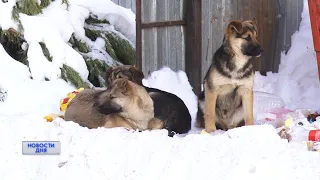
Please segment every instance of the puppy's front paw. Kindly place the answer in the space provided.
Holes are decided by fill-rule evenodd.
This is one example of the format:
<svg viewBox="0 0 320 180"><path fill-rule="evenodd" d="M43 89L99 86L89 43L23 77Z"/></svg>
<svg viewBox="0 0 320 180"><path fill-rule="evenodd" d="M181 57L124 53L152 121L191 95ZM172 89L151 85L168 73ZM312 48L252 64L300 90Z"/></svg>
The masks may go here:
<svg viewBox="0 0 320 180"><path fill-rule="evenodd" d="M209 116L208 114L204 116L204 118L205 122L204 120L205 128L206 132L209 133L216 131L216 126L214 118L214 116L210 115Z"/></svg>
<svg viewBox="0 0 320 180"><path fill-rule="evenodd" d="M211 133L215 131L216 131L216 127L215 123L209 122L208 121L205 125L205 130L207 133Z"/></svg>
<svg viewBox="0 0 320 180"><path fill-rule="evenodd" d="M254 125L254 121L252 120L248 120L245 122L245 126L247 126Z"/></svg>
<svg viewBox="0 0 320 180"><path fill-rule="evenodd" d="M216 126L215 125L213 126L209 126L211 127L206 126L205 129L205 130L207 133L211 133L216 131Z"/></svg>

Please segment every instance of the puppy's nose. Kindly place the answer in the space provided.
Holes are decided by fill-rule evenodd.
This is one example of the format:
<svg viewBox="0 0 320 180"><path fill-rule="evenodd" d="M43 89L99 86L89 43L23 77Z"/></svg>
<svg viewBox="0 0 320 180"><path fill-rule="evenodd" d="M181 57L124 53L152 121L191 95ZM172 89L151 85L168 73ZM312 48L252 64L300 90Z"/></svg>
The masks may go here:
<svg viewBox="0 0 320 180"><path fill-rule="evenodd" d="M264 49L262 47L260 50L260 53L263 53L264 51Z"/></svg>

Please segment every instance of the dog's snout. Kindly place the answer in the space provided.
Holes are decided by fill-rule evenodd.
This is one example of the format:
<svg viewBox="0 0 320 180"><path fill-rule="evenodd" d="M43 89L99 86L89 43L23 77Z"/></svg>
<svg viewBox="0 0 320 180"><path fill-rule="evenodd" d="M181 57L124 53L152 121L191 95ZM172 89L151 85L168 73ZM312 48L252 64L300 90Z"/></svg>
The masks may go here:
<svg viewBox="0 0 320 180"><path fill-rule="evenodd" d="M243 52L245 55L258 57L259 56L264 52L264 50L261 46L260 44L256 43L251 43L247 45L243 48L244 50Z"/></svg>

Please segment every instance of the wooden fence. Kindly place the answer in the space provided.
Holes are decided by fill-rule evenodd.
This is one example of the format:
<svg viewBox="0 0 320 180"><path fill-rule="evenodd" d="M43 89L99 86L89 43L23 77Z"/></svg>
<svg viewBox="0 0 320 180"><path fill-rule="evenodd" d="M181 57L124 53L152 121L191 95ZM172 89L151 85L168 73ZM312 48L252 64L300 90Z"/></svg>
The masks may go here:
<svg viewBox="0 0 320 180"><path fill-rule="evenodd" d="M136 13L136 0L112 0L114 3L123 7L130 9L135 13Z"/></svg>
<svg viewBox="0 0 320 180"><path fill-rule="evenodd" d="M114 2L126 8L130 8L136 13L137 27L137 63L144 73L151 71L157 70L163 66L167 66L174 70L181 70L186 71L190 82L197 93L203 78L211 62L213 54L222 42L223 34L228 23L232 20L238 19L242 20L249 19L255 19L258 25L259 35L258 39L261 43L265 51L264 55L256 59L255 64L255 69L263 74L269 71L277 72L280 61L280 54L289 50L291 43L291 36L298 30L301 19L301 15L303 7L303 0L111 0Z"/></svg>

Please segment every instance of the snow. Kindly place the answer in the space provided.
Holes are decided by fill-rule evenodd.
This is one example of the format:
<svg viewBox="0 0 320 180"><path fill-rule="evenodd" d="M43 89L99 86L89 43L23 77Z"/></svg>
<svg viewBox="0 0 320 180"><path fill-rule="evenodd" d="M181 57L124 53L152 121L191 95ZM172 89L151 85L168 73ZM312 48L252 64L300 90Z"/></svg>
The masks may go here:
<svg viewBox="0 0 320 180"><path fill-rule="evenodd" d="M31 80L29 71L28 67L17 61L11 58L5 51L2 45L0 43L0 70L1 74L0 79L0 84L2 89L7 91L7 95L6 99L4 103L0 103L0 116L9 115L11 116L32 113L47 114L45 113L55 112L59 111L59 101L56 99L60 99L66 96L66 91L72 91L74 88L61 79L50 81L45 81Z"/></svg>
<svg viewBox="0 0 320 180"><path fill-rule="evenodd" d="M171 70L171 69L167 67L164 67L160 69L160 70L152 72L147 78L143 79L143 85L154 88L160 89L167 92L174 94L184 101L190 113L192 119L194 124L195 120L197 112L197 97L192 90L192 88L188 80L186 73L182 71L175 72Z"/></svg>
<svg viewBox="0 0 320 180"><path fill-rule="evenodd" d="M25 37L29 44L29 58L33 80L29 79L30 75L28 67L11 58L0 44L0 93L7 91L5 101L0 103L0 152L1 180L22 179L136 179L252 179L299 179L318 180L320 176L320 153L307 151L306 144L299 142L289 143L278 136L274 127L267 125L260 125L233 129L226 132L218 131L211 135L200 134L200 130L193 128L188 135L168 138L166 130L143 131L145 132L128 131L122 128L104 129L106 128L90 129L84 128L73 122L66 122L59 118L50 123L44 120L42 116L59 111L59 100L75 88L59 78L56 71L62 63L66 63L80 71L84 78L87 74L82 57L66 43L73 32L81 39L83 23L83 18L88 15L87 10L100 12L101 16L110 20L112 16L125 19L118 24L123 34L134 34L135 28L129 27L135 17L123 8L115 7L111 1L101 1L106 6L97 6L98 0L92 1L70 0L72 16L66 9L65 5L61 5L61 1L55 1L39 16L20 15L25 29ZM265 77L257 73L255 77L255 90L273 93L282 98L289 109L306 108L319 109L319 85L306 0L300 30L292 38L292 46L287 54L283 55L279 73L269 74ZM186 103L194 122L197 109L197 100L188 81L186 74L182 71L175 72L166 67L152 73L143 80L144 85L161 89L177 95ZM22 145L21 141L31 141L57 140L62 143L61 156L25 156L21 154ZM50 52L54 56L52 63L45 61L44 56L40 52L39 42L45 42ZM0 0L0 26L7 27L13 26L12 22L4 16L6 12L2 11L8 4L3 4ZM103 41L98 39L92 45L98 49L103 46ZM51 78L51 81L43 81L44 77Z"/></svg>
<svg viewBox="0 0 320 180"><path fill-rule="evenodd" d="M27 53L29 65L30 70L32 74L32 78L35 80L43 80L46 78L51 79L51 72L47 70L51 70L51 64L44 55L41 48L40 44L37 42L31 42Z"/></svg>
<svg viewBox="0 0 320 180"><path fill-rule="evenodd" d="M48 8L44 10L43 14L36 16L31 16L24 14L20 14L20 18L22 25L24 29L24 36L29 45L30 44L44 42L49 51L49 52L52 57L52 62L48 62L46 66L42 67L34 66L30 67L32 73L35 72L37 77L45 77L51 80L55 80L60 78L60 69L64 63L65 64L71 67L78 72L83 79L87 79L89 73L87 67L83 58L80 54L67 44L67 42L70 38L73 31L74 31L72 24L68 19L68 15L69 11L66 10L63 4L59 1L55 1L50 4ZM34 62L37 64L43 64L36 62L41 61L44 63L45 59L41 58L44 54L38 50L36 51L28 52L28 60ZM32 57L41 57L39 58L30 59L30 55ZM68 37L60 34L68 35ZM42 68L42 71L38 70Z"/></svg>
<svg viewBox="0 0 320 180"><path fill-rule="evenodd" d="M0 27L4 30L6 30L10 28L17 29L18 26L17 25L13 20L11 17L12 13L13 6L14 6L16 2L15 0L11 0L6 3L0 2Z"/></svg>
<svg viewBox="0 0 320 180"><path fill-rule="evenodd" d="M83 0L69 0L70 4L78 5L84 7L85 7L96 15L97 15L99 19L105 19L109 21L116 28L123 34L134 44L136 43L136 36L135 19L135 15L131 10L117 5L113 2L110 0L100 1L102 0L89 0L91 1Z"/></svg>

